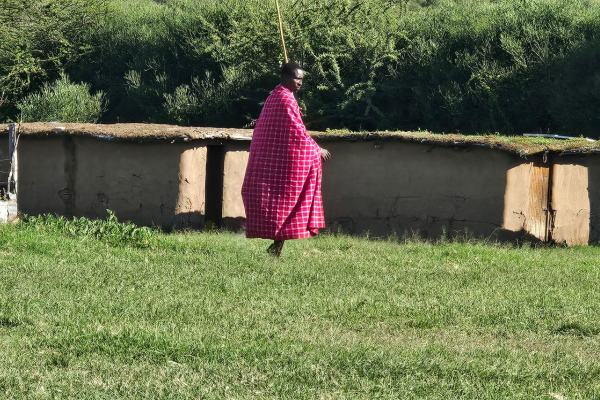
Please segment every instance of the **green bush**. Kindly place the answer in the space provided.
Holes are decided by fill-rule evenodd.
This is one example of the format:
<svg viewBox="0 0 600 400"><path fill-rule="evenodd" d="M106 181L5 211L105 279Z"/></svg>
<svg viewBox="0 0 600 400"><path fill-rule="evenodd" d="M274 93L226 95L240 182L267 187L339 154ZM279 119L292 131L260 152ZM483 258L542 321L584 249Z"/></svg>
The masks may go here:
<svg viewBox="0 0 600 400"><path fill-rule="evenodd" d="M111 21L107 22L96 38L96 51L87 56L73 76L92 81L106 92L112 105L107 119L123 121L165 121L197 125L240 126L257 117L268 94L278 82L277 71L283 57L279 35L274 1L209 0L201 1L179 0L151 4L143 1L127 2L125 13L121 2L115 1ZM284 14L286 35L290 57L304 64L310 77L305 95L300 98L307 112L308 123L321 127L319 120L329 121L331 114L350 113L364 105L362 112L378 114L371 100L374 92L367 87L387 59L388 46L402 8L387 0L352 1L330 0L301 0L293 2L283 0L282 5ZM101 68L102 76L96 73Z"/></svg>
<svg viewBox="0 0 600 400"><path fill-rule="evenodd" d="M92 50L92 37L100 28L100 21L107 17L107 0L0 0L0 120L17 119L18 113L17 105L27 94L39 90L43 83L57 79L62 71L72 66L74 62L80 61L82 56Z"/></svg>
<svg viewBox="0 0 600 400"><path fill-rule="evenodd" d="M223 124L223 117L230 113L230 105L239 99L237 89L248 84L252 78L232 67L224 71L220 82L215 82L209 70L201 81L197 76L192 79L191 87L187 85L182 85L176 88L173 94L168 93L164 94L165 100L165 112L170 123L189 125L200 121L204 124L214 125Z"/></svg>
<svg viewBox="0 0 600 400"><path fill-rule="evenodd" d="M299 95L309 129L341 128L358 129L426 129L439 132L486 133L558 132L596 137L600 129L600 3L595 0L352 0L280 0L289 57L305 66L305 85ZM278 82L277 71L282 55L274 0L111 0L108 13L92 13L102 22L69 40L87 50L75 53L63 67L74 80L92 83L93 90L103 90L111 103L103 122L169 122L187 125L242 126L259 115L263 101ZM0 72L9 70L5 61L0 50ZM34 74L28 92L41 85ZM71 0L43 0L52 4Z"/></svg>
<svg viewBox="0 0 600 400"><path fill-rule="evenodd" d="M45 122L57 120L63 122L96 123L100 118L104 110L104 92L99 92L94 95L90 94L90 84L78 84L72 83L66 75L61 75L60 79L51 84L44 84L40 92L29 94L19 106L23 113L23 122L36 122L40 121Z"/></svg>
<svg viewBox="0 0 600 400"><path fill-rule="evenodd" d="M595 136L600 126L596 111L600 101L598 70L600 55L600 7L596 1L574 0L530 0L468 1L437 0L398 2L386 0L281 0L289 57L303 64L306 70L305 84L299 96L308 128L393 129L425 129L441 131L521 133L527 131L557 131ZM126 3L114 0L112 17L97 33L94 52L73 72L106 91L112 105L106 120L168 122L191 125L242 126L259 115L263 100L277 83L277 66L283 61L274 2L230 0L175 0L158 3L140 0Z"/></svg>

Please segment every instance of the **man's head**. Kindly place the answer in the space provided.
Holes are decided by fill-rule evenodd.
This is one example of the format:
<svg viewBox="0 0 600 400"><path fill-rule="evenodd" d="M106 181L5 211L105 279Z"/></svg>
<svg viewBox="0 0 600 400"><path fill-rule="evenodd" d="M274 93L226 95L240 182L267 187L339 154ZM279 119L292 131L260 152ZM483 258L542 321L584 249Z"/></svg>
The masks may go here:
<svg viewBox="0 0 600 400"><path fill-rule="evenodd" d="M297 93L302 85L304 74L303 70L301 69L299 65L293 62L290 62L283 65L281 69L281 84L287 88L293 93Z"/></svg>

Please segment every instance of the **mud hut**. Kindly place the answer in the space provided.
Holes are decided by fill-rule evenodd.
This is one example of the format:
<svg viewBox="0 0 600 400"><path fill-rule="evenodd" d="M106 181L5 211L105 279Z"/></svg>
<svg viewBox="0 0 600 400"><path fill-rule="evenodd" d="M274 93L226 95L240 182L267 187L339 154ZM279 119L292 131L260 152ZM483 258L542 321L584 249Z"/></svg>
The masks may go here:
<svg viewBox="0 0 600 400"><path fill-rule="evenodd" d="M542 241L581 245L597 241L600 237L596 210L600 207L600 189L592 184L600 171L600 158L596 154L598 145L582 140L559 141L488 136L433 135L426 133L379 133L313 132L313 138L333 153L333 160L324 167L323 190L328 227L336 231L377 236L408 233L430 238L465 234L509 239L520 236ZM113 210L119 219L132 221L136 224L202 228L208 222L233 229L243 228L244 212L240 191L247 161L252 130L241 130L142 124L101 125L36 123L21 125L18 149L18 209L24 214L54 213L67 216L105 217L107 209Z"/></svg>

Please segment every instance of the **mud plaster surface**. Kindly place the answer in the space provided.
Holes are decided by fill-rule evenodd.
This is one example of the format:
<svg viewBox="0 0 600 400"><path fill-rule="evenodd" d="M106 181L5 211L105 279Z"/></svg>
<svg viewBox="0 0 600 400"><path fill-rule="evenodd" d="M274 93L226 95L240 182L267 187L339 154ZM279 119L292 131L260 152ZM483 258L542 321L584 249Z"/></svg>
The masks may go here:
<svg viewBox="0 0 600 400"><path fill-rule="evenodd" d="M526 231L531 187L531 158L527 161L513 154L475 147L450 148L428 144L383 140L327 140L318 143L332 152L332 161L324 165L323 188L326 218L330 229L359 234L366 232L376 236L406 233L435 238L440 237L445 230L451 237L465 231L485 236L504 231ZM51 135L44 138L24 135L19 145L19 210L27 214L54 213L70 216L105 217L107 208L115 211L119 219L142 225L190 226L201 227L205 219L206 141L172 142L115 142L74 135ZM591 217L590 240L597 240L600 236L600 186L592 184L600 179L600 156L559 157L553 172L553 205L556 209L554 238L569 244L584 244ZM245 217L240 192L248 156L249 141L224 140L223 218L240 220Z"/></svg>
<svg viewBox="0 0 600 400"><path fill-rule="evenodd" d="M43 213L55 213L68 216L83 216L91 218L105 218L107 209L113 210L120 220L128 220L140 225L193 226L201 227L203 223L206 149L202 144L180 143L175 145L152 143L116 143L80 137L55 137L42 140L22 137L19 146L19 211L31 215Z"/></svg>
<svg viewBox="0 0 600 400"><path fill-rule="evenodd" d="M525 163L525 162L510 168L507 172L506 185L504 199L505 206L503 216L503 227L509 231L518 232L524 230L529 218L529 198L530 200L529 192L533 167L532 163Z"/></svg>
<svg viewBox="0 0 600 400"><path fill-rule="evenodd" d="M241 191L249 156L248 145L240 143L228 143L225 148L225 155L223 177L223 207L222 218L245 218L245 211L241 195Z"/></svg>
<svg viewBox="0 0 600 400"><path fill-rule="evenodd" d="M440 237L445 230L450 237L467 230L478 235L489 235L502 228L506 179L506 171L521 163L519 157L486 149L472 149L468 151L457 151L435 146L382 141L378 142L330 142L321 144L332 153L332 161L324 166L323 179L323 193L326 218L333 229L339 228L354 233L368 232L373 235L388 235L392 232L414 234L425 237Z"/></svg>

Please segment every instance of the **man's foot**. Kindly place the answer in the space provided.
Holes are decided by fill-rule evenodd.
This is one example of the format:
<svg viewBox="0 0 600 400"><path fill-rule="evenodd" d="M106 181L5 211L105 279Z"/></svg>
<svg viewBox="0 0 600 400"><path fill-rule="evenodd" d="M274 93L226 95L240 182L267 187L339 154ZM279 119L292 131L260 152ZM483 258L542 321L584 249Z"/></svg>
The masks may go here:
<svg viewBox="0 0 600 400"><path fill-rule="evenodd" d="M272 244L267 248L267 252L271 255L275 257L279 257L281 255L282 247L283 249L284 240L274 240L273 244Z"/></svg>

